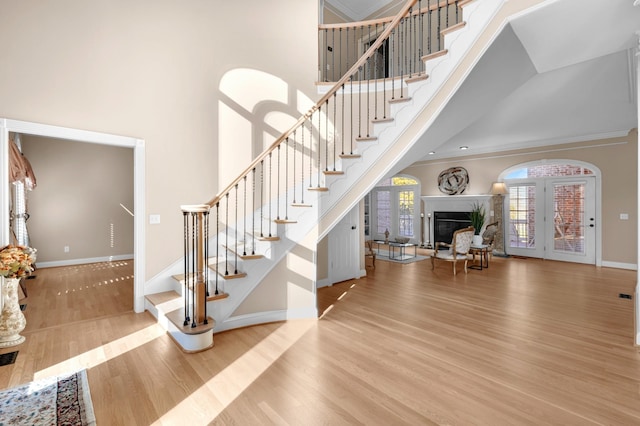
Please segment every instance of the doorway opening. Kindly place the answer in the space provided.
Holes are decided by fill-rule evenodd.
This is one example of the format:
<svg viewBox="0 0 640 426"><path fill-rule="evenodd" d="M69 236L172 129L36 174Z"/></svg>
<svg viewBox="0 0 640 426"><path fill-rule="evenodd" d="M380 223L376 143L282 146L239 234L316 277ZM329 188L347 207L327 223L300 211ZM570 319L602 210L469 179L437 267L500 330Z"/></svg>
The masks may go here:
<svg viewBox="0 0 640 426"><path fill-rule="evenodd" d="M0 200L0 244L7 245L11 241L10 232L9 165L8 159L9 147L9 133L38 136L87 143L99 144L133 149L134 180L133 184L134 188L134 276L133 307L135 312L144 312L145 250L144 242L145 228L144 217L145 213L144 194L144 177L145 173L144 152L144 140L135 138L108 134L22 121L0 118L0 149L2 160L0 164L0 186L3 190Z"/></svg>

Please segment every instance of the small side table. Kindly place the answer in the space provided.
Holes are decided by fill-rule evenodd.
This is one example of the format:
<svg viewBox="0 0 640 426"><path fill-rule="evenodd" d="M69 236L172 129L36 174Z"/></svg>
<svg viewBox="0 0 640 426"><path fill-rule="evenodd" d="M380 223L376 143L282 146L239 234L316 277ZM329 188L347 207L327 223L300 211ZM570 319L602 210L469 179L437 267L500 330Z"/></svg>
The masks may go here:
<svg viewBox="0 0 640 426"><path fill-rule="evenodd" d="M483 270L483 268L488 268L489 264L488 259L488 245L480 245L478 246L472 245L469 251L473 258L473 264L468 267L469 269ZM479 265L475 263L475 257L478 253L480 262Z"/></svg>
<svg viewBox="0 0 640 426"><path fill-rule="evenodd" d="M403 243L389 242L389 258L393 260L406 260L411 259L416 257L417 253L417 245L410 243ZM407 254L405 249L409 247L413 247L414 251L413 255ZM398 248L398 255L396 255L395 248Z"/></svg>

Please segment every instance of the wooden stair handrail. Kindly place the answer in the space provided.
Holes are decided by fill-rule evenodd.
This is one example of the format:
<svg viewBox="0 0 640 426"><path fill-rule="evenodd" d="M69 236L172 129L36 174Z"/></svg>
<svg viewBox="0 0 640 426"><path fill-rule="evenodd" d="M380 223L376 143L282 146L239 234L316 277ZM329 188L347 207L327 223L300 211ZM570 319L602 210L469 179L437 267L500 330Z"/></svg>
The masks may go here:
<svg viewBox="0 0 640 426"><path fill-rule="evenodd" d="M217 203L238 184L271 153L273 153L277 148L285 140L301 125L310 117L342 87L352 76L384 42L418 0L408 0L405 5L395 17L391 23L381 34L369 48L343 76L307 113L300 117L292 127L284 133L264 151L254 159L250 165L222 191L211 200L205 203L212 207ZM448 0L444 2L448 5Z"/></svg>

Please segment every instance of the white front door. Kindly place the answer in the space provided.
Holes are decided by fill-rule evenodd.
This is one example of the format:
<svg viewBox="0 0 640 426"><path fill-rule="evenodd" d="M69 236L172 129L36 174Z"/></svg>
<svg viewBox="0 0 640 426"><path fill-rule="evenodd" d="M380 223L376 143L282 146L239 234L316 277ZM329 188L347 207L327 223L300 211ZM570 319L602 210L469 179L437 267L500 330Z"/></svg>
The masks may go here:
<svg viewBox="0 0 640 426"><path fill-rule="evenodd" d="M359 205L357 205L336 225L329 234L329 277L331 284L358 277L360 268L360 255L359 244L360 236L358 228L359 218Z"/></svg>
<svg viewBox="0 0 640 426"><path fill-rule="evenodd" d="M508 254L582 263L595 264L596 240L596 220L595 216L596 204L595 177L582 177L578 178L549 178L509 183L508 210L508 239L507 250Z"/></svg>
<svg viewBox="0 0 640 426"><path fill-rule="evenodd" d="M574 180L563 180L549 179L546 183L546 224L545 228L546 238L546 259L557 260L591 264L595 263L596 220L595 215L595 177L587 177Z"/></svg>
<svg viewBox="0 0 640 426"><path fill-rule="evenodd" d="M530 257L544 257L544 186L540 187L540 182L528 181L529 182L508 183L509 195L505 198L507 205L507 229L505 233L507 237L506 254Z"/></svg>

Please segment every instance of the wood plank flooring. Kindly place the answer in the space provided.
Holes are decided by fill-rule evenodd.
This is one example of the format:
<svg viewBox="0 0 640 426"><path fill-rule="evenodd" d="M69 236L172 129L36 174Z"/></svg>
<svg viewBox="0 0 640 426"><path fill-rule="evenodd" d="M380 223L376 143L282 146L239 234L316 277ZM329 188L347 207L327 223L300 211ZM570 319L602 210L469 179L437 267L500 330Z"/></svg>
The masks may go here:
<svg viewBox="0 0 640 426"><path fill-rule="evenodd" d="M98 425L202 425L209 424L242 425L273 424L306 425L387 424L532 425L640 424L640 352L633 344L633 301L617 297L619 293L634 294L636 272L542 260L494 258L488 269L452 276L450 264L438 264L433 272L429 260L405 265L378 260L367 278L341 283L318 291L319 320L299 320L264 325L215 334L215 348L198 354L183 354L148 314L131 312L132 262L116 262L75 269L57 268L38 270L36 279L28 280L26 343L0 352L20 351L15 364L0 367L0 389L74 368L87 368Z"/></svg>

